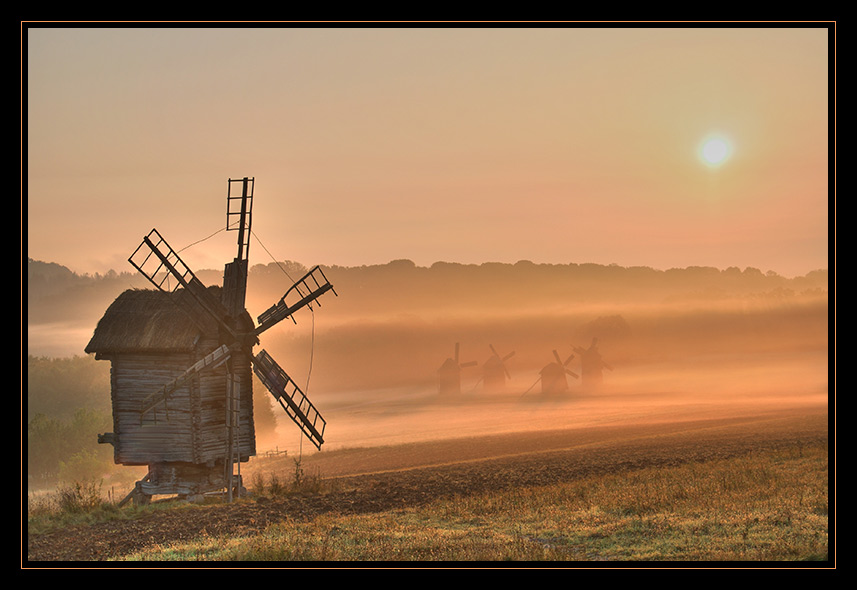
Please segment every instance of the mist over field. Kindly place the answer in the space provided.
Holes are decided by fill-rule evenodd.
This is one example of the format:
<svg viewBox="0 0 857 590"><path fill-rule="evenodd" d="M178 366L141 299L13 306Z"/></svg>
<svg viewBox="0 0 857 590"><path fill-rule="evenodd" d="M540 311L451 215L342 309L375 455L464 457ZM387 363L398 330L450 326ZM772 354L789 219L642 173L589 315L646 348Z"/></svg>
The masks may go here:
<svg viewBox="0 0 857 590"><path fill-rule="evenodd" d="M382 266L323 268L339 295L325 294L311 312L305 309L261 335L261 344L308 393L328 422L325 449L605 423L618 420L659 420L735 413L751 405L759 407L826 403L828 391L828 290L826 270L791 279L753 269L688 268L667 270L594 265L544 265L532 263L467 265L439 263L426 268L401 259ZM145 279L128 273L83 278L59 266L31 261L28 294L28 352L33 355L62 356L84 355L83 349L103 311L124 288L148 288ZM544 395L539 384L540 370L554 360L554 349L578 377L583 371L574 347L587 348L595 337L608 370L603 370L603 384L595 391L585 388L579 378L568 375L568 392ZM254 317L276 302L306 268L296 262L252 266L249 277L247 308ZM461 362L475 361L477 365L461 369L461 394L440 394L437 371L458 344ZM509 378L500 389L487 390L481 370L493 351L505 358ZM284 415L274 438L259 441L259 448L300 446L300 433ZM200 270L199 277L207 286L221 283L222 272Z"/></svg>

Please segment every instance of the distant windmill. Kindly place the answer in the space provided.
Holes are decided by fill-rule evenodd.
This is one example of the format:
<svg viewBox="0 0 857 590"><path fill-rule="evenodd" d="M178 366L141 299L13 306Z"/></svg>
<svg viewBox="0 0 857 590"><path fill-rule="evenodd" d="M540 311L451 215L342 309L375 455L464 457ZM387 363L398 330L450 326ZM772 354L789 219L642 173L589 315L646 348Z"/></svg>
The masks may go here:
<svg viewBox="0 0 857 590"><path fill-rule="evenodd" d="M524 393L528 393L537 383L541 382L541 389L543 394L553 394L566 392L569 388L566 375L570 375L575 378L580 378L577 374L567 368L568 363L574 358L573 353L563 362L555 349L553 353L555 361L547 365L540 371L540 375L536 382Z"/></svg>
<svg viewBox="0 0 857 590"><path fill-rule="evenodd" d="M457 394L461 393L461 381L460 379L461 369L477 365L477 361L472 361L460 364L459 357L460 344L456 342L455 349L454 358L447 358L438 370L438 375L439 393L444 394L449 393L453 393Z"/></svg>
<svg viewBox="0 0 857 590"><path fill-rule="evenodd" d="M586 389L596 389L600 387L603 381L602 369L612 370L611 366L603 361L600 352L597 347L598 342L598 338L593 338L590 347L585 349L578 346L573 347L576 353L581 356L582 374L582 386Z"/></svg>
<svg viewBox="0 0 857 590"><path fill-rule="evenodd" d="M506 386L506 379L511 379L511 377L505 363L516 353L513 351L501 358L493 346L488 344L492 352L492 356L483 364L483 375L484 389L492 391L500 391Z"/></svg>

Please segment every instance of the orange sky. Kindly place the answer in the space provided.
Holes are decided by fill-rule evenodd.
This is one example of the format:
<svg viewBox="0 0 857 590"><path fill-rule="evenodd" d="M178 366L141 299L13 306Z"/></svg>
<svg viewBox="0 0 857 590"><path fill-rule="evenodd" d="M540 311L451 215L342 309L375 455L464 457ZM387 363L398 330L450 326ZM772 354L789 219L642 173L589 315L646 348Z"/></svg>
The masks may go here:
<svg viewBox="0 0 857 590"><path fill-rule="evenodd" d="M273 256L309 264L362 265L407 258L425 267L435 262L585 262L666 268L692 266L750 266L794 277L828 265L830 35L826 28L741 28L312 28L141 28L137 29L33 28L24 31L27 255L81 272L133 271L126 259L153 226L178 250L223 228L228 177L256 177L253 230ZM235 254L235 233L223 233L181 254L191 268L218 268ZM731 141L732 156L718 168L707 167L698 156L700 141L715 131ZM250 251L253 264L272 261L257 242Z"/></svg>

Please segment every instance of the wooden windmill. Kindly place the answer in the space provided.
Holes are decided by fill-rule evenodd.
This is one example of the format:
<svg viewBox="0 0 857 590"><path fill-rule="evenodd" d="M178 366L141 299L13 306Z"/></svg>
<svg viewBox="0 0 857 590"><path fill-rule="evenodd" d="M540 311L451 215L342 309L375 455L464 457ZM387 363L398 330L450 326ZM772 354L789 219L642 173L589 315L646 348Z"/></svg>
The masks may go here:
<svg viewBox="0 0 857 590"><path fill-rule="evenodd" d="M567 368L568 363L575 357L572 353L565 361L562 361L556 350L552 350L555 361L545 366L540 372L540 376L536 383L541 382L541 390L543 394L553 394L566 392L569 388L568 384L567 375L570 375L575 378L580 378L577 374Z"/></svg>
<svg viewBox="0 0 857 590"><path fill-rule="evenodd" d="M506 380L511 378L505 363L516 353L513 351L503 357L499 355L493 346L489 344L492 355L483 365L483 385L486 390L495 391L502 391L506 384Z"/></svg>
<svg viewBox="0 0 857 590"><path fill-rule="evenodd" d="M114 432L99 435L99 442L113 444L115 464L148 466L148 473L128 497L138 503L148 503L153 495L174 495L196 499L206 493L226 489L230 501L234 490L241 491L240 464L256 454L251 369L317 449L322 446L326 421L292 379L264 349L253 352L261 334L305 306L311 309L314 301L333 288L317 265L291 286L278 302L258 317L257 326L245 308L254 178L229 179L227 195L227 230L238 231L238 253L233 261L225 265L223 287L205 287L154 228L128 260L157 290L129 290L119 296L99 322L85 351L111 361L111 390ZM241 192L232 193L237 184Z"/></svg>
<svg viewBox="0 0 857 590"><path fill-rule="evenodd" d="M612 370L612 367L604 361L598 349L598 339L594 337L588 349L574 345L574 349L581 357L582 386L586 389L593 390L599 388L603 381L603 369Z"/></svg>
<svg viewBox="0 0 857 590"><path fill-rule="evenodd" d="M452 393L457 394L461 394L461 369L477 365L477 361L471 361L460 364L459 357L459 352L460 348L459 343L455 343L454 358L447 358L438 370L438 377L439 393L444 394Z"/></svg>

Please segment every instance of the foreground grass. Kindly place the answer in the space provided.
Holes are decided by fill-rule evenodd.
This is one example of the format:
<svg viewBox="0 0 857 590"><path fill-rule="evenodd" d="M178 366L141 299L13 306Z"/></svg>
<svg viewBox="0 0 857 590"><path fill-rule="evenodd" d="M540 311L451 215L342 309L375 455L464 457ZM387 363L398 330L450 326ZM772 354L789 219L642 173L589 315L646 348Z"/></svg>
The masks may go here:
<svg viewBox="0 0 857 590"><path fill-rule="evenodd" d="M27 503L27 534L42 534L68 527L80 525L87 525L116 520L130 520L145 516L159 510L192 509L192 505L183 503L163 504L154 504L146 506L135 506L131 504L120 509L115 498L103 491L101 481L87 481L61 484L51 493L28 494Z"/></svg>
<svg viewBox="0 0 857 590"><path fill-rule="evenodd" d="M323 516L308 523L286 520L258 534L240 538L202 537L193 542L157 548L126 558L132 561L597 561L799 561L828 560L828 451L826 447L800 448L733 459L589 478L571 483L436 501L431 506L358 516Z"/></svg>

